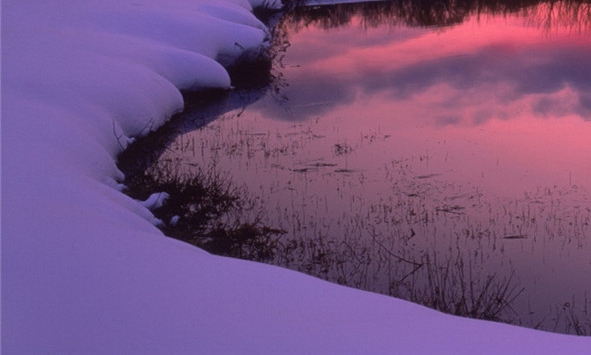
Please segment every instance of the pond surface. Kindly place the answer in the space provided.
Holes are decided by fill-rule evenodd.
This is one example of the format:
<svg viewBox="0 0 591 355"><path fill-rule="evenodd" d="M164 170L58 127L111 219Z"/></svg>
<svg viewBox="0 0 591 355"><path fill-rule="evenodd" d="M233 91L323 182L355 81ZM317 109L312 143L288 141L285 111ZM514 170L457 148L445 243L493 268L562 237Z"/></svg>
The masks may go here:
<svg viewBox="0 0 591 355"><path fill-rule="evenodd" d="M228 174L236 184L245 185L252 198L263 203L265 224L287 231L279 240L287 252L270 262L344 284L408 299L452 313L506 321L552 331L591 334L591 42L588 5L543 4L512 11L466 11L460 19L442 9L441 22L430 26L393 9L368 11L361 6L311 8L282 19L278 26L283 48L273 70L277 78L272 89L240 95L248 103L224 113L199 130L180 135L159 158L160 167L178 163L184 174L209 167ZM502 310L481 316L487 306L477 303L486 298ZM189 120L212 120L203 112L187 112Z"/></svg>

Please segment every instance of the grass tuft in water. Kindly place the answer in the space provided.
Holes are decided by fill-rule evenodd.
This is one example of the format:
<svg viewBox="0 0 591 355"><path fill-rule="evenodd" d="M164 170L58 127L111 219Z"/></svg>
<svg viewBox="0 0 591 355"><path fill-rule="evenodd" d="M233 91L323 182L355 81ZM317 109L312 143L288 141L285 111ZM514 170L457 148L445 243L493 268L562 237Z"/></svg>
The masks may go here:
<svg viewBox="0 0 591 355"><path fill-rule="evenodd" d="M159 227L166 235L189 243L215 254L257 261L266 261L273 258L277 249L277 241L284 231L263 225L260 219L260 206L247 196L246 190L237 186L227 177L213 171L205 172L199 170L196 174L182 178L173 171L148 171L127 181L127 195L142 200L155 191L168 193L169 197L163 206L152 212L164 223Z"/></svg>

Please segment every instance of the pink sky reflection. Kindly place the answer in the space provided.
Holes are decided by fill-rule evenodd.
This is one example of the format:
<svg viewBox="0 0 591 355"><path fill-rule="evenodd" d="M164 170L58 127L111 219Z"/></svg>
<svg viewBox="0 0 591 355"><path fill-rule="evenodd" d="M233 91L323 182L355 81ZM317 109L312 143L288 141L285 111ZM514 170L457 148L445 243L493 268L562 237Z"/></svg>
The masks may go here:
<svg viewBox="0 0 591 355"><path fill-rule="evenodd" d="M502 194L516 194L534 186L576 183L591 189L585 177L591 176L591 139L591 72L585 59L591 59L591 48L588 34L574 35L570 29L554 29L550 34L533 25L524 26L524 20L516 16L496 17L483 15L469 20L460 25L436 30L431 29L384 26L376 29L360 29L356 19L351 25L328 31L329 41L325 30L312 27L290 35L292 55L286 57L286 78L290 85L285 91L292 108L289 120L301 120L321 117L327 126L339 125L339 132L352 142L364 130L380 130L397 142L383 149L411 155L428 151L435 156L440 155L447 157L437 169L454 172L455 177L483 184ZM272 108L261 108L270 117L281 117L282 112L269 112Z"/></svg>

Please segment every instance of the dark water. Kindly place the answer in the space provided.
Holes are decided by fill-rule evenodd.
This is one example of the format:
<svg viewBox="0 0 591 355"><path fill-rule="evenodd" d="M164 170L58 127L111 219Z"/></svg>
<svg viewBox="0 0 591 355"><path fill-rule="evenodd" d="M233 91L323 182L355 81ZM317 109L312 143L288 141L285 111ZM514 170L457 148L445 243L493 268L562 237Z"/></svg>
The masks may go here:
<svg viewBox="0 0 591 355"><path fill-rule="evenodd" d="M236 183L245 185L250 195L265 206L264 223L287 231L280 243L292 253L276 257L272 262L347 285L409 299L456 314L497 319L558 332L591 334L591 36L589 3L540 3L510 10L498 4L482 9L451 7L451 3L439 2L440 7L414 10L398 6L346 6L309 9L283 19L279 26L280 47L274 70L277 80L262 98L254 94L244 99L255 102L222 114L204 128L179 136L159 159L162 167L174 164L187 175L203 166L228 173ZM503 306L502 312L481 316L486 307L477 303L486 297L492 308Z"/></svg>

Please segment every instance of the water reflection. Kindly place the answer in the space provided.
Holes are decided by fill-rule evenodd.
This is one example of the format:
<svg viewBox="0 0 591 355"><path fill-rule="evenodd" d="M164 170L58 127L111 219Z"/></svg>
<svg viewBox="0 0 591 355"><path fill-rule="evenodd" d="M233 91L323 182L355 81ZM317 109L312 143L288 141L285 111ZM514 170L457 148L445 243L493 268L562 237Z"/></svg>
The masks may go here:
<svg viewBox="0 0 591 355"><path fill-rule="evenodd" d="M588 28L589 4L577 2L536 3L492 2L426 2L395 2L300 9L279 25L278 85L265 96L255 95L242 107L234 102L209 116L198 113L208 124L200 130L178 136L152 168L189 174L200 166L229 173L267 209L263 222L288 233L278 243L282 251L272 262L347 285L405 298L453 313L490 319L502 319L527 326L572 333L591 333L591 298L589 246L591 239L591 159L591 80L589 35L580 28ZM480 294L502 308L486 314L476 302ZM519 295L510 306L505 301Z"/></svg>
<svg viewBox="0 0 591 355"><path fill-rule="evenodd" d="M559 0L544 1L540 0L484 0L480 1L468 0L426 0L422 1L404 0L390 0L340 4L328 6L305 6L295 8L286 20L289 26L298 31L311 25L326 30L346 26L357 20L363 29L390 26L425 27L443 27L460 24L470 17L491 16L502 16L517 15L531 25L549 32L555 29L569 29L579 33L588 32L591 21L589 14L591 6L588 1L570 0L563 1Z"/></svg>
<svg viewBox="0 0 591 355"><path fill-rule="evenodd" d="M392 101L392 110L410 113L405 105L410 99L419 97L422 103L442 111L435 124L481 123L493 118L506 119L516 117L515 112L528 112L539 117L576 115L587 121L591 116L589 89L591 85L591 72L586 61L581 59L590 57L589 35L574 36L568 31L557 33L549 38L534 27L523 27L523 17L507 14L507 9L499 10L506 16L498 17L486 14L462 18L463 25L448 28L443 32L414 28L393 29L387 26L360 30L368 21L376 25L386 20L367 10L385 6L389 11L400 8L393 4L369 3L362 6L344 5L333 13L323 8L306 11L297 21L285 20L292 42L303 43L299 50L284 65L299 68L288 72L290 87L285 88L284 95L292 100L292 105L303 108L287 116L278 112L268 113L276 116L296 120L310 119L340 105L350 102L357 97L383 95ZM326 28L343 23L347 25L331 32L331 42L322 41ZM326 19L327 13L336 17L335 23L315 25L320 19ZM523 10L529 17L532 12L540 17L542 12L548 11L545 5L537 8L538 12ZM421 119L426 112L418 111L405 119ZM385 15L376 9L375 14ZM588 6L586 14L591 18Z"/></svg>

